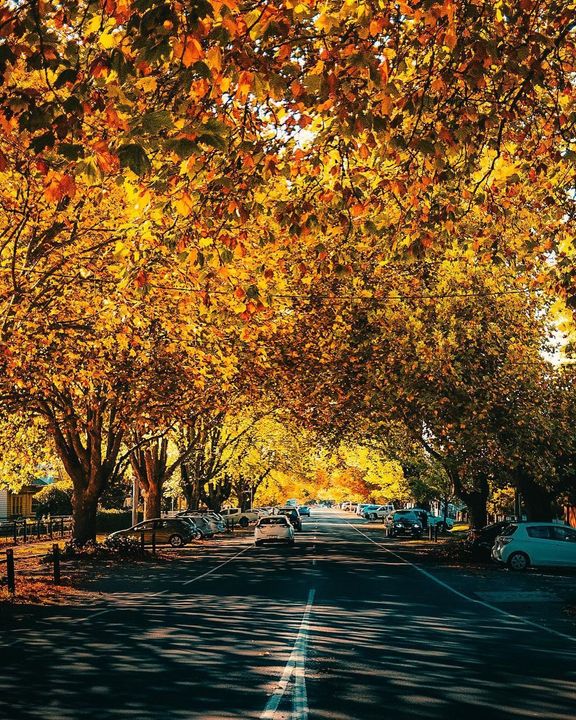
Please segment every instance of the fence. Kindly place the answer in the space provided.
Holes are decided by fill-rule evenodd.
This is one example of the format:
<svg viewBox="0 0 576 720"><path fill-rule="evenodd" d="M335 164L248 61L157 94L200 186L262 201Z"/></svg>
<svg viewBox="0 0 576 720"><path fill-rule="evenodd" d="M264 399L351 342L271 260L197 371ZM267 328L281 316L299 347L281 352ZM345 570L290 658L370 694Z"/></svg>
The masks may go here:
<svg viewBox="0 0 576 720"><path fill-rule="evenodd" d="M49 518L34 520L30 519L0 522L0 542L9 543L27 542L30 540L52 539L56 537L63 538L70 535L72 530L72 518L69 516L58 516Z"/></svg>
<svg viewBox="0 0 576 720"><path fill-rule="evenodd" d="M14 551L11 547L5 551L6 555L5 559L0 559L0 566L6 565L6 583L9 591L12 595L16 594L17 583L16 566L16 560L27 561L38 559L44 559L48 558L49 562L46 563L46 568L51 562L52 566L52 577L54 585L59 585L61 580L61 561L59 544L55 543L52 547L52 552L51 556L44 553L33 555L28 554L19 558L15 558Z"/></svg>

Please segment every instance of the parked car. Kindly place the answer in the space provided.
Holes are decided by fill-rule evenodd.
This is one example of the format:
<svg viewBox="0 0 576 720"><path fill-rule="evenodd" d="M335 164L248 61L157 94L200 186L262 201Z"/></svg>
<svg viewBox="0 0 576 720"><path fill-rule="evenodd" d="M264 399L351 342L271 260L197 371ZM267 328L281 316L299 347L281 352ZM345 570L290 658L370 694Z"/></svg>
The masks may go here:
<svg viewBox="0 0 576 720"><path fill-rule="evenodd" d="M241 527L246 528L250 523L258 521L260 517L259 513L254 510L241 511L241 509L236 507L237 508L228 508L221 510L221 514L224 521L227 525L238 525Z"/></svg>
<svg viewBox="0 0 576 720"><path fill-rule="evenodd" d="M144 534L144 543L151 544L154 536L156 544L168 544L174 547L180 547L190 542L194 538L194 534L191 524L184 519L176 518L157 518L143 521L129 528L117 531L110 534L106 539L124 538L133 539L139 541Z"/></svg>
<svg viewBox="0 0 576 720"><path fill-rule="evenodd" d="M501 522L490 524L479 530L470 530L467 536L467 544L469 549L478 556L490 557L492 549L497 537L502 534L505 529L511 524L511 521L501 521Z"/></svg>
<svg viewBox="0 0 576 720"><path fill-rule="evenodd" d="M361 503L357 504L355 509L355 513L362 516L366 507L370 507L373 503Z"/></svg>
<svg viewBox="0 0 576 720"><path fill-rule="evenodd" d="M417 538L421 537L423 531L423 527L418 516L410 510L399 510L388 515L385 520L385 525L389 536L393 537L400 536L407 536Z"/></svg>
<svg viewBox="0 0 576 720"><path fill-rule="evenodd" d="M557 566L576 567L576 529L556 523L532 522L512 523L496 538L492 551L492 558L514 570L524 570L531 566Z"/></svg>
<svg viewBox="0 0 576 720"><path fill-rule="evenodd" d="M300 514L301 517L304 516L310 517L310 509L308 506L304 505L303 506L299 506L298 510Z"/></svg>
<svg viewBox="0 0 576 720"><path fill-rule="evenodd" d="M218 520L209 513L205 513L200 511L185 511L178 513L176 517L193 519L202 537L211 537L217 533L223 532L227 529L221 520Z"/></svg>
<svg viewBox="0 0 576 720"><path fill-rule="evenodd" d="M255 545L260 545L266 542L284 542L291 545L294 544L294 528L286 515L278 515L276 516L269 516L260 518L256 524L254 533Z"/></svg>
<svg viewBox="0 0 576 720"><path fill-rule="evenodd" d="M295 530L302 531L302 523L300 515L298 509L294 507L285 507L283 508L275 508L275 516L282 515L287 517Z"/></svg>
<svg viewBox="0 0 576 720"><path fill-rule="evenodd" d="M390 504L385 505L372 505L365 507L363 514L364 518L373 520L385 518L389 514L394 511L394 506Z"/></svg>

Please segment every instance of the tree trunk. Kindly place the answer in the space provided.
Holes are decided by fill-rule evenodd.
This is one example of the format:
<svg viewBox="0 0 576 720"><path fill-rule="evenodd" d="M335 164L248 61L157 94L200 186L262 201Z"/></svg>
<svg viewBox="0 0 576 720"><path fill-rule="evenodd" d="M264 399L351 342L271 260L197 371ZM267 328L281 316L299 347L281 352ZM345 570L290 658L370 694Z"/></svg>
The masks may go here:
<svg viewBox="0 0 576 720"><path fill-rule="evenodd" d="M168 442L166 438L152 440L147 446L139 445L133 452L130 459L133 472L138 480L144 500L144 519L151 519L161 517L161 504L164 484L170 472L167 466L167 456ZM136 443L142 443L142 438L135 434Z"/></svg>
<svg viewBox="0 0 576 720"><path fill-rule="evenodd" d="M144 519L150 519L159 518L161 515L162 487L156 483L150 483L147 493L144 493Z"/></svg>
<svg viewBox="0 0 576 720"><path fill-rule="evenodd" d="M458 472L451 470L449 474L454 486L455 493L467 506L469 522L472 529L480 529L486 526L488 520L487 505L489 494L489 486L487 476L481 473L477 474L474 480L474 490L468 490L463 484Z"/></svg>
<svg viewBox="0 0 576 720"><path fill-rule="evenodd" d="M180 467L182 489L187 503L187 509L194 510L199 509L200 501L200 492L199 483L196 478L192 475L188 466L186 463L182 463Z"/></svg>
<svg viewBox="0 0 576 720"><path fill-rule="evenodd" d="M552 506L552 496L548 490L536 482L524 476L523 477L518 487L526 513L527 522L548 522L552 521L554 514Z"/></svg>
<svg viewBox="0 0 576 720"><path fill-rule="evenodd" d="M89 542L96 542L96 520L97 514L98 498L75 490L73 496L73 509L72 513L73 521L72 540L74 544L82 546Z"/></svg>

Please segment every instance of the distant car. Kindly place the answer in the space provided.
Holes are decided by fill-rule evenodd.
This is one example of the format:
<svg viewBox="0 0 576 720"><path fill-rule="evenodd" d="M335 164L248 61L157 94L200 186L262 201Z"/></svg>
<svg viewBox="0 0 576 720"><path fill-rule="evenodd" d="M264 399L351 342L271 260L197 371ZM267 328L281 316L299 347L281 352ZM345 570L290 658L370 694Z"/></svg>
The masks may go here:
<svg viewBox="0 0 576 720"><path fill-rule="evenodd" d="M185 511L177 514L176 517L181 518L191 519L195 522L202 537L211 537L217 533L224 532L226 528L224 523L216 518L213 513L207 513L199 511Z"/></svg>
<svg viewBox="0 0 576 720"><path fill-rule="evenodd" d="M394 511L394 506L389 504L385 505L371 505L364 508L363 517L366 519L374 520L384 518L389 514Z"/></svg>
<svg viewBox="0 0 576 720"><path fill-rule="evenodd" d="M276 516L269 516L260 518L256 524L254 533L255 545L260 545L266 542L284 542L291 545L294 544L294 528L286 515L278 515Z"/></svg>
<svg viewBox="0 0 576 720"><path fill-rule="evenodd" d="M304 516L310 517L310 509L308 506L304 505L303 506L299 506L298 510L300 514L301 517Z"/></svg>
<svg viewBox="0 0 576 720"><path fill-rule="evenodd" d="M478 530L470 529L466 540L467 546L474 554L488 558L491 556L491 551L497 537L502 534L505 529L511 524L511 521L501 521L501 522L490 524Z"/></svg>
<svg viewBox="0 0 576 720"><path fill-rule="evenodd" d="M287 517L295 530L302 531L302 524L300 515L298 509L294 507L285 507L283 508L275 508L275 515L283 515Z"/></svg>
<svg viewBox="0 0 576 720"><path fill-rule="evenodd" d="M143 521L129 528L117 531L110 534L107 539L124 538L133 539L139 541L143 534L145 544L152 544L153 538L157 544L168 544L174 547L180 547L190 542L194 538L194 534L191 524L184 519L174 518L157 518Z"/></svg>
<svg viewBox="0 0 576 720"><path fill-rule="evenodd" d="M355 509L355 513L359 515L363 515L364 511L365 508L370 507L374 504L370 503L359 503L361 504L357 504Z"/></svg>
<svg viewBox="0 0 576 720"><path fill-rule="evenodd" d="M407 536L417 538L421 537L423 530L422 524L418 516L410 510L399 510L388 515L385 520L385 526L390 537Z"/></svg>
<svg viewBox="0 0 576 720"><path fill-rule="evenodd" d="M511 570L524 570L531 566L553 566L576 567L576 529L555 523L531 522L511 523L496 539L491 553L494 560L507 565Z"/></svg>
<svg viewBox="0 0 576 720"><path fill-rule="evenodd" d="M241 509L236 507L237 508L229 508L221 510L220 514L227 525L238 525L243 528L247 528L249 524L257 521L260 517L260 515L257 511L253 510L242 511Z"/></svg>

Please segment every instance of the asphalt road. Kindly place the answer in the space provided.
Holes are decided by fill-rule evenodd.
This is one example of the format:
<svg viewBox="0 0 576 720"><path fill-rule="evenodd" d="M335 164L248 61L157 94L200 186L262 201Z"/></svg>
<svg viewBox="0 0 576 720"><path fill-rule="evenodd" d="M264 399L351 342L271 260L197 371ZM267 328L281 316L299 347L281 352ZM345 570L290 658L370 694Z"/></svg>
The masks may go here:
<svg viewBox="0 0 576 720"><path fill-rule="evenodd" d="M573 720L576 714L576 635L523 616L521 608L488 603L469 590L465 573L450 575L416 567L405 560L402 541L381 541L381 535L365 528L360 520L327 510L307 520L294 548L271 546L256 549L246 536L218 543L175 563L151 567L147 577L120 571L105 585L111 600L97 608L44 608L32 617L21 612L18 626L3 628L0 669L0 718L8 720L129 720L224 720L231 718L270 720L408 720L538 718Z"/></svg>

